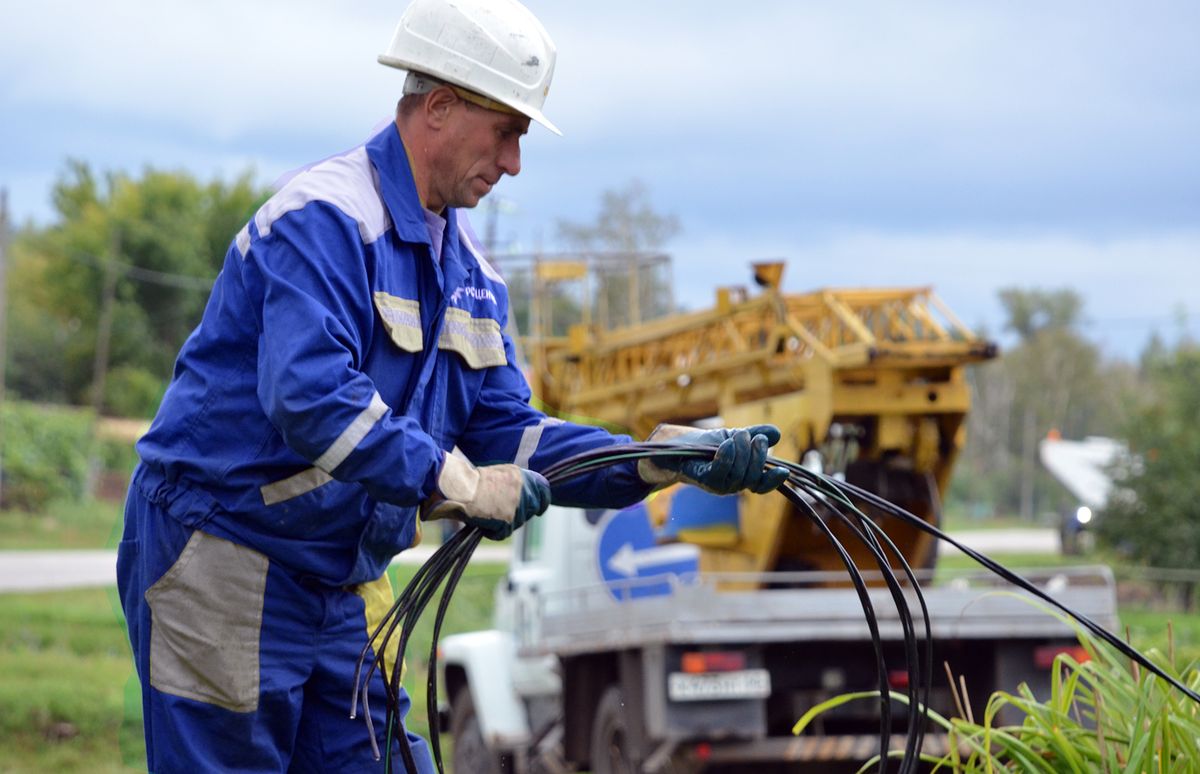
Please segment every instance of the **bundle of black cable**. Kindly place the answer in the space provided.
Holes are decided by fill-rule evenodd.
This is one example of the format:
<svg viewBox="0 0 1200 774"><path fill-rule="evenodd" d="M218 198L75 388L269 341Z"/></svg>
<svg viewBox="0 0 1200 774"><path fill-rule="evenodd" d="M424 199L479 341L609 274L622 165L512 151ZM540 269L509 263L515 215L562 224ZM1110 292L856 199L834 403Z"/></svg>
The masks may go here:
<svg viewBox="0 0 1200 774"><path fill-rule="evenodd" d="M892 596L902 628L906 669L910 677L907 693L907 735L898 771L905 774L916 771L928 720L924 712L932 686L932 638L927 606L912 568L882 527L864 513L863 506L895 518L952 545L1001 578L1057 608L1110 645L1200 704L1200 694L1179 682L1117 636L1063 604L1032 583L984 555L965 546L921 518L861 488L809 470L797 464L770 457L767 464L790 472L780 491L794 505L796 512L810 519L838 555L858 595L872 639L880 698L880 772L886 772L890 763L891 697L886 663L873 604L861 572L827 522L833 519L865 546ZM437 645L441 626L454 590L482 536L477 529L465 529L443 544L410 581L364 649L355 672L351 717L356 717L361 687L380 669L387 688L387 771L391 771L392 738L396 738L407 771L417 770L398 712L401 665L408 639L423 610L445 580L445 587L437 609L427 676L427 699L431 746L439 773L443 771L437 720ZM654 457L690 457L712 459L717 447L658 443L642 443L603 448L571 457L542 471L552 487L573 477L613 465ZM919 638L905 591L906 584L920 606L924 638ZM363 712L377 761L380 757L365 691L361 691ZM387 645L400 629L396 663L384 664ZM894 574L892 559L902 570L904 582ZM364 675L365 659L373 647L374 656Z"/></svg>

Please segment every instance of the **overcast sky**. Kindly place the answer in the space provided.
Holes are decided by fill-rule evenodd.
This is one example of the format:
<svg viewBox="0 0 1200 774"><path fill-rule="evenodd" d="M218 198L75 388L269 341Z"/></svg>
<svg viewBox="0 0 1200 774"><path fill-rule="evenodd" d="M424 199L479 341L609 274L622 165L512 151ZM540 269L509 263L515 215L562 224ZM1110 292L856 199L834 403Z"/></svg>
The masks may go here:
<svg viewBox="0 0 1200 774"><path fill-rule="evenodd" d="M525 142L522 173L496 189L512 205L498 227L502 243L514 249L554 248L557 219L587 220L595 213L601 191L642 179L657 209L678 215L684 230L672 242L677 298L694 309L710 303L715 285L747 282L750 260L786 257L788 290L834 286L931 284L965 322L997 328L1002 320L995 293L1001 287L1075 288L1086 298L1087 333L1115 356L1135 355L1153 329L1173 340L1182 312L1194 336L1200 329L1200 2L926 2L693 2L528 0L559 47L558 69L545 112L565 131L561 139L535 126ZM376 64L404 2L110 0L105 3L3 0L7 9L0 30L0 178L18 220L50 221L49 188L69 156L101 168L137 173L146 165L227 178L251 166L264 184L302 164L359 143L393 109L403 75Z"/></svg>

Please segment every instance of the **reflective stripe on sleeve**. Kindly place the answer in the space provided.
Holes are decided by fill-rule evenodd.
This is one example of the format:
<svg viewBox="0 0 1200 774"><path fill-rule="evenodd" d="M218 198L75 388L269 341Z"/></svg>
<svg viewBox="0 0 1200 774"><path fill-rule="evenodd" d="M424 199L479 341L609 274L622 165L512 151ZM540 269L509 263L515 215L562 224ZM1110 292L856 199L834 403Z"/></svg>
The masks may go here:
<svg viewBox="0 0 1200 774"><path fill-rule="evenodd" d="M388 410L388 406L376 392L369 406L359 414L323 454L315 462L315 466L282 480L265 485L260 490L265 505L273 505L308 493L333 480L330 472L344 461Z"/></svg>
<svg viewBox="0 0 1200 774"><path fill-rule="evenodd" d="M367 408L360 413L325 452L314 463L315 467L330 473L344 461L388 410L388 406L376 392Z"/></svg>
<svg viewBox="0 0 1200 774"><path fill-rule="evenodd" d="M331 475L316 467L312 467L285 479L263 486L260 490L265 505L270 506L300 496L316 489L333 480Z"/></svg>
<svg viewBox="0 0 1200 774"><path fill-rule="evenodd" d="M537 424L528 426L524 429L514 461L514 464L520 467L527 468L540 442L545 427L562 424L564 420L547 417Z"/></svg>

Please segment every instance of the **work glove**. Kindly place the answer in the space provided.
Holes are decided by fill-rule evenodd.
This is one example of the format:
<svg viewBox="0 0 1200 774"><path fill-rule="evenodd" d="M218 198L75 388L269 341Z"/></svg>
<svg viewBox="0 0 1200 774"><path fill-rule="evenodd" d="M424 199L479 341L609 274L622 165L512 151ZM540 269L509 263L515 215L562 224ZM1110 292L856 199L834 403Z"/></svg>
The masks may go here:
<svg viewBox="0 0 1200 774"><path fill-rule="evenodd" d="M781 468L766 468L767 450L781 439L781 431L773 425L756 425L745 428L702 430L675 425L659 425L646 440L650 442L665 442L717 446L717 452L712 459L676 457L641 458L638 467L639 475L646 483L664 485L680 482L692 483L717 494L730 494L745 489L760 494L776 490L788 477L788 472Z"/></svg>
<svg viewBox="0 0 1200 774"><path fill-rule="evenodd" d="M551 494L548 482L541 474L510 464L476 467L466 460L447 453L438 478L438 491L422 504L421 515L424 520L456 518L468 525L478 527L485 536L494 540L504 539L530 519L543 513L551 503Z"/></svg>

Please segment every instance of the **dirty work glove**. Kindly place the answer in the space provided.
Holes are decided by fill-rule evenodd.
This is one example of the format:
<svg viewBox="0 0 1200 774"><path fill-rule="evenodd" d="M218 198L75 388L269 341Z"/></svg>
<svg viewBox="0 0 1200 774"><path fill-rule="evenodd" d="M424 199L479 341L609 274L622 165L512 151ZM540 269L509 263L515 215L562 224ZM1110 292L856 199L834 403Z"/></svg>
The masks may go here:
<svg viewBox="0 0 1200 774"><path fill-rule="evenodd" d="M768 469L765 464L769 448L781 439L781 431L773 425L756 425L746 428L702 430L681 426L664 424L658 426L646 440L650 442L665 442L719 446L713 459L665 457L639 460L639 476L647 483L663 485L684 481L718 494L730 494L744 489L760 494L775 490L788 478L788 472L780 468Z"/></svg>
<svg viewBox="0 0 1200 774"><path fill-rule="evenodd" d="M528 520L544 512L551 502L550 486L541 474L511 464L477 467L457 456L446 454L438 479L438 491L422 504L421 515L424 520L455 518L480 529L486 537L496 540L504 539Z"/></svg>

